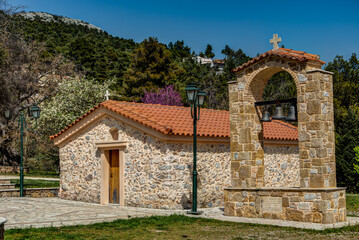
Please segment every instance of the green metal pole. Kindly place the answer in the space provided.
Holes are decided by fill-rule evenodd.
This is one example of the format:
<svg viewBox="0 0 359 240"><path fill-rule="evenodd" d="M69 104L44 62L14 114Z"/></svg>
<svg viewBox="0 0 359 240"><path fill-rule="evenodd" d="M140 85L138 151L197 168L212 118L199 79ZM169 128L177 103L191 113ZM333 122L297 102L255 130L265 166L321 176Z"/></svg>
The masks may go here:
<svg viewBox="0 0 359 240"><path fill-rule="evenodd" d="M193 172L192 199L192 211L190 211L187 213L198 215L202 213L200 212L198 212L197 209L197 176L198 174L196 165L197 155L196 157L197 151L197 133L196 127L198 118L197 113L197 100L195 100L194 103L193 112L194 110L193 117L193 130L194 128L193 135Z"/></svg>
<svg viewBox="0 0 359 240"><path fill-rule="evenodd" d="M23 113L20 113L20 125L21 123L20 130L21 145L21 149L20 156L21 154L20 168L20 197L23 197L23 184L24 180L23 165L23 142L24 124L24 117Z"/></svg>
<svg viewBox="0 0 359 240"><path fill-rule="evenodd" d="M194 101L194 115L193 124L194 128L193 143L193 195L192 210L195 214L197 211L197 175L198 175L196 166L196 162L197 144L196 128L197 122L197 106L196 102L198 101Z"/></svg>

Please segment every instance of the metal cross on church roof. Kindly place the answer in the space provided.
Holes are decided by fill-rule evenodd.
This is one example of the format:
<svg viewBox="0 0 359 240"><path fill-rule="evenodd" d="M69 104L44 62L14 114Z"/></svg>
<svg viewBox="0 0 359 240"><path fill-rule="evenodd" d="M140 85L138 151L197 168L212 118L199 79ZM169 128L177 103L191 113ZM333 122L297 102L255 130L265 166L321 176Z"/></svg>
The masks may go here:
<svg viewBox="0 0 359 240"><path fill-rule="evenodd" d="M278 50L279 46L278 48L278 43L281 42L281 38L277 36L279 35L277 34L273 34L273 39L270 39L270 44L273 44L273 50Z"/></svg>

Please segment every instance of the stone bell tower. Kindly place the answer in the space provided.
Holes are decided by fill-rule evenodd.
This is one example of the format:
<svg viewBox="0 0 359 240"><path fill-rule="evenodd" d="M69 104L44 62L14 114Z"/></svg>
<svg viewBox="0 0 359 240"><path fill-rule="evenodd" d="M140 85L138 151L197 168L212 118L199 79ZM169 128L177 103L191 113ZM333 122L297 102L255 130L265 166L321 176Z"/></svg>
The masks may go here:
<svg viewBox="0 0 359 240"><path fill-rule="evenodd" d="M232 187L225 190L225 214L235 216L260 217L326 223L332 223L346 220L345 200L345 189L336 187L334 117L332 73L320 69L323 64L318 55L278 47L278 43L282 40L275 34L271 42L274 46L273 50L264 53L233 70L237 76L237 80L229 83L231 155L231 171ZM255 103L261 101L265 86L272 76L280 71L286 71L291 75L295 83L297 90L298 136L299 177L298 188L289 188L284 186L280 188L273 188L264 181L264 173L265 169L264 158L265 152L263 146L263 125L260 121L262 114L261 109L255 106Z"/></svg>

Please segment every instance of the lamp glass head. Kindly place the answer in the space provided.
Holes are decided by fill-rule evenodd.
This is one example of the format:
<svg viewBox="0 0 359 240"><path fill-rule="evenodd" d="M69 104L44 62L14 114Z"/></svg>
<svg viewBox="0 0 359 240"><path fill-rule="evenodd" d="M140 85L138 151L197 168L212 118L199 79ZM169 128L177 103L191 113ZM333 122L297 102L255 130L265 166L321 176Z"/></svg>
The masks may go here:
<svg viewBox="0 0 359 240"><path fill-rule="evenodd" d="M4 116L6 120L10 120L12 117L12 111L10 109L6 109L4 112Z"/></svg>
<svg viewBox="0 0 359 240"><path fill-rule="evenodd" d="M33 105L30 109L31 116L36 119L38 119L40 116L41 109L36 104L34 107Z"/></svg>
<svg viewBox="0 0 359 240"><path fill-rule="evenodd" d="M188 101L192 102L195 101L198 89L197 88L195 85L187 85L185 89L187 94Z"/></svg>
<svg viewBox="0 0 359 240"><path fill-rule="evenodd" d="M198 104L199 106L203 106L204 102L204 99L206 95L206 93L202 91L199 91L198 94Z"/></svg>

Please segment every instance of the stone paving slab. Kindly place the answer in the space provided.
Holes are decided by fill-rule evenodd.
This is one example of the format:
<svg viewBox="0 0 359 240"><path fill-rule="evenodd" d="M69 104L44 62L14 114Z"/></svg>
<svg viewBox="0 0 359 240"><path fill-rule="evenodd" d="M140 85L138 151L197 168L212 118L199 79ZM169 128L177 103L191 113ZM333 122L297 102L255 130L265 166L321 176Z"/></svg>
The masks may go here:
<svg viewBox="0 0 359 240"><path fill-rule="evenodd" d="M76 201L72 201L55 198L5 198L0 198L0 216L7 219L4 229L22 228L33 227L37 228L42 227L55 227L88 224L113 221L117 219L127 219L135 217L158 216L162 216L174 214L186 214L186 210L169 210L153 209L130 207L123 207L116 205L103 205ZM329 224L307 223L257 218L248 218L223 216L223 208L208 208L199 210L204 212L202 215L186 215L188 216L208 218L224 221L259 224L265 224L286 227L292 227L309 229L322 230L329 228L337 228L349 225L354 225L359 224L359 217L348 217L348 221L344 223Z"/></svg>

